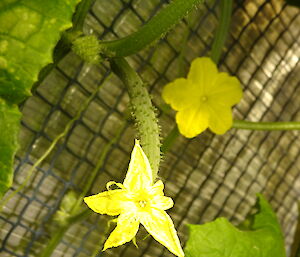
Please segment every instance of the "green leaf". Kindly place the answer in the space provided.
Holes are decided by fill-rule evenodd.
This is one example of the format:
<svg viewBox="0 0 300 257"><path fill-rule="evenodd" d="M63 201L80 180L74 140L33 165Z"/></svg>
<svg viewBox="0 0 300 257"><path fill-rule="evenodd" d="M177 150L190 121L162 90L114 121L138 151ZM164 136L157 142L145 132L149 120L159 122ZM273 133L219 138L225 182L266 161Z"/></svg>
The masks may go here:
<svg viewBox="0 0 300 257"><path fill-rule="evenodd" d="M16 105L9 104L5 101L0 99L0 160L0 199L11 185L13 177L13 158L18 147L18 140L19 126L21 115Z"/></svg>
<svg viewBox="0 0 300 257"><path fill-rule="evenodd" d="M77 4L81 0L0 0L0 199L12 184L13 176L13 161L18 145L17 141L20 119L20 114L16 105L25 99L30 93L33 84L37 81L39 72L43 67L52 62L53 50L61 36L60 33L72 26L72 16Z"/></svg>
<svg viewBox="0 0 300 257"><path fill-rule="evenodd" d="M290 256L293 257L300 257L300 214L299 216L300 210L300 202L298 202L298 217L296 229L294 233L294 237L293 242L291 248L291 252Z"/></svg>
<svg viewBox="0 0 300 257"><path fill-rule="evenodd" d="M212 222L202 225L189 225L189 229L190 235L185 248L186 257L268 257L286 257L285 253L283 237L281 231L277 218L271 207L262 195L258 195L258 212L251 216L244 222L243 227L247 230L240 230L233 226L229 221L224 218L219 218Z"/></svg>
<svg viewBox="0 0 300 257"><path fill-rule="evenodd" d="M60 33L72 26L71 18L77 4L81 0L0 0L0 93L0 97L14 103L19 103L30 95L30 91L33 83L37 81L40 70L49 63L52 62L52 52L60 37Z"/></svg>

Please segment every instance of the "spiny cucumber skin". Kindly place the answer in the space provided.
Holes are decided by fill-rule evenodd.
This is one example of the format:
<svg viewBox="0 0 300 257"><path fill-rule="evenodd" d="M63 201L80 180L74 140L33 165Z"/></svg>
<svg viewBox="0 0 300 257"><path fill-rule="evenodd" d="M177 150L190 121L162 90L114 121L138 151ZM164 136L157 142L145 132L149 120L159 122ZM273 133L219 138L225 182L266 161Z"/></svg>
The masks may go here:
<svg viewBox="0 0 300 257"><path fill-rule="evenodd" d="M150 162L153 172L153 173L157 174L159 164L160 160L160 152L159 129L155 113L152 107L152 104L147 91L142 81L136 81L136 85L132 87L128 87L128 92L130 96L132 108L140 138L142 147Z"/></svg>
<svg viewBox="0 0 300 257"><path fill-rule="evenodd" d="M117 58L111 60L111 67L113 71L117 74L124 83L127 88L129 94L132 111L133 115L135 119L136 126L138 131L142 147L145 153L149 160L152 170L154 180L157 176L160 160L160 149L159 128L155 112L149 95L142 80L132 68L128 64L123 58Z"/></svg>

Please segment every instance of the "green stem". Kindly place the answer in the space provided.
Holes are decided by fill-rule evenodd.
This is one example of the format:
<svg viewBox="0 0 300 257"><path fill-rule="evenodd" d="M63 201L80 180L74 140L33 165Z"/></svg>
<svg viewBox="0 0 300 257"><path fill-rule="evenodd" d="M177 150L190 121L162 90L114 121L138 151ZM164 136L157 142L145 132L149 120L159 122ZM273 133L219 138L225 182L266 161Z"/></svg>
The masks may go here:
<svg viewBox="0 0 300 257"><path fill-rule="evenodd" d="M300 245L297 250L296 255L295 257L300 257Z"/></svg>
<svg viewBox="0 0 300 257"><path fill-rule="evenodd" d="M102 255L98 253L100 253L102 248L103 248L103 245L106 239L107 238L110 231L111 225L112 222L113 224L113 220L109 220L111 221L108 221L102 234L101 235L100 239L97 245L96 246L96 247L92 253L90 257L95 257L99 255L100 256Z"/></svg>
<svg viewBox="0 0 300 257"><path fill-rule="evenodd" d="M53 56L53 63L46 66L40 71L38 80L33 86L33 90L35 90L57 65L69 52L71 50L72 42L82 34L82 30L85 18L88 12L90 7L95 0L82 0L78 5L72 21L73 23L73 27L67 31L63 32L61 38L54 49Z"/></svg>
<svg viewBox="0 0 300 257"><path fill-rule="evenodd" d="M47 257L51 256L53 251L61 240L64 235L70 226L81 221L86 219L87 217L91 215L91 211L88 209L81 212L76 215L70 217L65 225L58 228L53 236L51 236L51 239L47 245L39 256L42 257Z"/></svg>
<svg viewBox="0 0 300 257"><path fill-rule="evenodd" d="M56 232L54 236L51 236L51 240L50 241L44 249L40 255L40 257L47 257L51 256L52 253L56 246L60 241L63 236L67 230L69 228L66 226L61 226L63 227L59 227L59 228Z"/></svg>
<svg viewBox="0 0 300 257"><path fill-rule="evenodd" d="M73 42L82 34L84 22L89 10L91 6L95 1L96 0L82 0L78 5L72 19L73 27L63 33L61 38L54 50L54 63L48 69L52 70L62 58L71 50L72 42ZM46 70L46 74L50 73L48 72L50 71Z"/></svg>
<svg viewBox="0 0 300 257"><path fill-rule="evenodd" d="M80 195L72 208L71 214L76 213L78 208L83 201L83 199L87 194L91 187L99 171L102 166L107 155L111 148L117 141L120 138L121 134L125 127L127 123L125 120L122 125L118 128L115 136L104 146L99 159L94 168L89 176L87 181L85 183Z"/></svg>
<svg viewBox="0 0 300 257"><path fill-rule="evenodd" d="M254 122L239 120L234 120L233 123L232 128L248 130L259 130L270 131L283 130L281 131L288 130L300 130L300 122ZM177 125L175 125L168 135L165 138L162 143L161 151L164 153L168 151L174 143L178 136L180 135Z"/></svg>
<svg viewBox="0 0 300 257"><path fill-rule="evenodd" d="M166 153L171 147L180 134L177 126L174 126L173 128L165 138L162 143L161 149L162 153Z"/></svg>
<svg viewBox="0 0 300 257"><path fill-rule="evenodd" d="M149 160L153 173L153 178L154 180L157 176L160 159L160 151L159 128L157 119L155 114L155 110L151 102L151 100L144 83L136 72L130 66L124 58L117 58L111 60L111 66L112 70L123 82L127 88L129 94L132 110L133 115L134 115L141 142L142 147Z"/></svg>
<svg viewBox="0 0 300 257"><path fill-rule="evenodd" d="M222 49L229 32L231 20L233 1L234 0L221 0L221 12L219 21L219 25L216 32L213 43L212 48L211 55L211 59L216 63L218 63L221 55Z"/></svg>
<svg viewBox="0 0 300 257"><path fill-rule="evenodd" d="M204 0L174 0L164 8L156 15L151 19L142 27L137 31L126 37L118 40L102 42L100 44L102 49L101 53L109 57L124 57L129 55L134 54L157 41L162 37L176 24L194 8L200 3Z"/></svg>
<svg viewBox="0 0 300 257"><path fill-rule="evenodd" d="M101 168L106 157L113 144L119 139L123 130L127 123L124 121L120 128L118 128L117 132L113 139L107 143L104 147L102 151L99 159L91 173L88 178L87 182L85 182L83 190L71 209L69 218L67 224L62 226L52 235L51 239L47 245L44 249L41 256L44 257L49 257L52 253L60 241L71 225L86 218L91 213L88 209L78 214L78 210L81 203L82 205L83 199L87 193L90 189L100 168Z"/></svg>
<svg viewBox="0 0 300 257"><path fill-rule="evenodd" d="M53 141L48 148L44 153L33 165L29 170L27 175L23 183L18 186L15 191L12 192L8 197L4 199L0 205L0 212L1 212L3 208L8 202L11 199L18 193L22 190L23 190L30 180L35 170L47 157L52 151L60 140L64 137L65 137L72 127L75 122L79 119L82 113L87 107L92 100L99 91L101 87L100 85L95 92L89 96L89 98L84 102L79 110L72 120L70 120L68 124L66 126L63 132L58 135Z"/></svg>
<svg viewBox="0 0 300 257"><path fill-rule="evenodd" d="M74 31L78 31L82 32L85 19L90 8L95 1L96 0L82 0L78 5L78 6L76 9L76 11L73 17L73 26L72 30Z"/></svg>
<svg viewBox="0 0 300 257"><path fill-rule="evenodd" d="M91 6L95 1L96 0L82 0L78 5L72 19L73 27L63 33L61 38L54 50L54 63L56 66L58 62L71 50L72 42L74 42L81 34L82 36L83 27L85 19Z"/></svg>
<svg viewBox="0 0 300 257"><path fill-rule="evenodd" d="M67 224L60 227L51 238L50 242L47 245L44 249L41 256L46 257L50 256L60 241L71 225L77 222L82 220L89 215L84 213L87 212L90 214L90 210L86 210L78 214L77 215L77 211L84 198L91 187L99 170L100 170L107 155L112 146L120 137L121 133L126 125L125 121L118 130L114 138L106 144L102 151L99 159L87 180L85 183L80 195L75 203L71 209L70 213L70 217L68 220ZM82 217L82 219L79 218Z"/></svg>
<svg viewBox="0 0 300 257"><path fill-rule="evenodd" d="M249 130L264 130L268 131L281 130L300 130L300 122L254 122L239 120L235 120L233 123L232 128L242 129Z"/></svg>

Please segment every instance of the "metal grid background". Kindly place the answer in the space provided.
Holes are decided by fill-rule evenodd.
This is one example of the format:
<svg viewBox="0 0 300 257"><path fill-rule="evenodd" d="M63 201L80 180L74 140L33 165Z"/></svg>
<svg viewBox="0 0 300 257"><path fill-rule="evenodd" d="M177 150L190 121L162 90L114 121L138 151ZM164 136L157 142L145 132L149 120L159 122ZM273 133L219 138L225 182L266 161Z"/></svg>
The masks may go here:
<svg viewBox="0 0 300 257"><path fill-rule="evenodd" d="M66 137L61 140L51 155L35 172L28 186L7 204L0 217L1 256L37 256L50 238L53 216L59 208L63 197L69 190L80 191L99 157L104 146L114 137L124 121L124 117L128 104L128 97L121 82L110 71L107 63L97 66L85 64L71 52L60 63L26 102L22 108L23 116L21 135L21 147L16 160L16 167L14 189L23 181L30 167L45 151L53 140L76 114L82 103L101 85L101 89L75 123ZM270 201L279 218L285 235L288 252L291 244L297 217L297 202L300 196L299 160L299 131L281 132L245 131L232 129L223 136L217 136L207 131L193 140L180 137L162 162L159 175L166 184L165 192L175 200L175 207L169 211L179 232L182 243L187 239L186 223L204 223L222 215L236 224L242 221L254 204L257 192L262 192ZM300 49L300 18L298 9L286 6L282 0L244 0L235 3L230 34L220 62L220 68L237 76L241 81L244 91L244 98L234 109L235 118L256 121L279 121L300 120L300 86L300 67L299 63ZM186 74L190 62L197 56L208 55L217 24L219 9L219 1L206 1L153 48L146 49L128 59L148 84L159 113L163 137L174 127L174 115L160 112L164 104L160 96L163 85L177 77ZM159 10L167 0L97 0L91 9L84 28L86 34L94 33L102 39L120 38L133 32ZM105 238L107 217L92 213L86 220L72 226L65 235L52 256L90 256L101 244ZM110 149L89 194L95 194L102 190L108 180L122 181L127 167L135 136L133 125L128 122L115 144ZM138 238L139 250L130 243L97 256L171 256L171 254L151 238L141 239L145 233Z"/></svg>

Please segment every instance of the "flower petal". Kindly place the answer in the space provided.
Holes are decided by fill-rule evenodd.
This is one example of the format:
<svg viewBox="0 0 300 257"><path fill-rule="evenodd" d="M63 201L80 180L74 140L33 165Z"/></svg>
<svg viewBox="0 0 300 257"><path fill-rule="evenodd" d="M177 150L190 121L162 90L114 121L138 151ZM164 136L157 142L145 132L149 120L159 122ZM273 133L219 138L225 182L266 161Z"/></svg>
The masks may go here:
<svg viewBox="0 0 300 257"><path fill-rule="evenodd" d="M156 196L152 199L151 203L151 207L161 210L165 210L169 209L173 207L174 203L172 199L172 198L164 196Z"/></svg>
<svg viewBox="0 0 300 257"><path fill-rule="evenodd" d="M150 164L147 157L143 151L140 145L138 140L135 140L135 145L131 155L131 161L130 161L128 170L124 181L123 184L128 190L132 191L136 191L144 188L148 188L152 186L153 182L152 171Z"/></svg>
<svg viewBox="0 0 300 257"><path fill-rule="evenodd" d="M151 207L156 208L162 210L166 210L172 208L174 204L173 200L169 197L164 196L163 189L164 189L164 185L162 181L160 180L158 180L153 186L151 189L150 193L153 197L151 201Z"/></svg>
<svg viewBox="0 0 300 257"><path fill-rule="evenodd" d="M219 73L215 82L208 90L209 90L209 97L212 98L212 102L218 104L226 106L232 106L240 101L242 97L242 91L239 80L235 77L230 76L226 73Z"/></svg>
<svg viewBox="0 0 300 257"><path fill-rule="evenodd" d="M165 86L162 92L162 96L166 103L170 104L174 110L180 110L184 108L187 108L191 106L196 105L199 98L198 96L202 93L201 92L198 86L193 84L188 80L183 78L179 78Z"/></svg>
<svg viewBox="0 0 300 257"><path fill-rule="evenodd" d="M209 85L213 82L216 77L218 73L217 67L216 65L210 58L206 57L201 57L193 60L190 69L188 76L188 80L189 80L193 83L197 84L199 88L209 87Z"/></svg>
<svg viewBox="0 0 300 257"><path fill-rule="evenodd" d="M233 121L231 107L225 107L222 105L215 104L211 106L210 107L209 127L212 132L213 132L217 134L223 134L232 127L232 119Z"/></svg>
<svg viewBox="0 0 300 257"><path fill-rule="evenodd" d="M94 195L87 197L84 198L84 201L88 206L90 208L95 212L102 214L106 214L114 216L120 214L123 209L126 205L126 190L120 189L116 189L118 190L113 190L107 191Z"/></svg>
<svg viewBox="0 0 300 257"><path fill-rule="evenodd" d="M165 211L155 209L151 209L151 211L141 217L141 223L146 229L156 240L167 248L174 254L178 256L184 256L183 250L182 250L178 236L171 218L169 216Z"/></svg>
<svg viewBox="0 0 300 257"><path fill-rule="evenodd" d="M180 111L176 114L176 121L178 125L179 130L181 134L188 138L191 138L196 136L205 130L208 126L208 118L209 116L208 111L206 105L202 105L201 107L195 108L191 108Z"/></svg>
<svg viewBox="0 0 300 257"><path fill-rule="evenodd" d="M159 180L152 186L151 190L151 194L154 195L158 195L163 196L164 194L163 192L164 186L163 182L160 180Z"/></svg>
<svg viewBox="0 0 300 257"><path fill-rule="evenodd" d="M117 224L116 228L114 229L106 241L104 245L103 252L107 249L112 247L116 247L121 245L132 240L135 236L138 230L139 226L139 221L137 218L133 213L128 212L123 214L122 214L118 217Z"/></svg>

